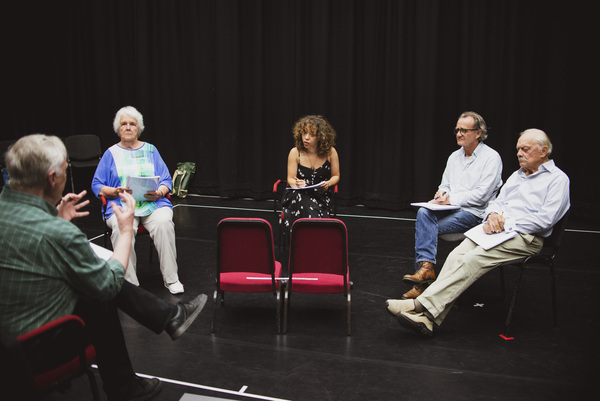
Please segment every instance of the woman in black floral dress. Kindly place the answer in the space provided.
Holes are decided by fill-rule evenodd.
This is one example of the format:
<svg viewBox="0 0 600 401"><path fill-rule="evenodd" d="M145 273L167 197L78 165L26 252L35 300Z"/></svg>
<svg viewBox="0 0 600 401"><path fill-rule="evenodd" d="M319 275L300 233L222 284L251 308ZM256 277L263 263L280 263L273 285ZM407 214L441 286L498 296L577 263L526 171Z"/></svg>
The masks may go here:
<svg viewBox="0 0 600 401"><path fill-rule="evenodd" d="M305 217L316 218L329 217L330 209L330 195L328 189L335 186L339 181L340 177L339 160L337 152L334 147L336 132L327 120L321 116L310 115L300 118L293 127L293 134L295 147L290 150L288 158L287 178L288 186L282 198L283 214L283 233L288 234L294 221L299 218ZM314 188L305 188L315 186Z"/></svg>

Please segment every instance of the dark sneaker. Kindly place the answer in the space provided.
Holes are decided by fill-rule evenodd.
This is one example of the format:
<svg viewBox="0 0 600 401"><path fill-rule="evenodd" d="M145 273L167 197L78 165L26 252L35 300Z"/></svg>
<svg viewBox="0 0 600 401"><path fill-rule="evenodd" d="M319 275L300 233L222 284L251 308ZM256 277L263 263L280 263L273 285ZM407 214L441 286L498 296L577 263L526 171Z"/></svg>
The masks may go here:
<svg viewBox="0 0 600 401"><path fill-rule="evenodd" d="M142 401L149 400L158 394L162 388L162 384L160 380L156 378L144 378L136 376L135 380L130 390L125 394L109 397L109 401Z"/></svg>
<svg viewBox="0 0 600 401"><path fill-rule="evenodd" d="M177 311L174 317L169 322L165 330L174 341L178 338L185 332L198 316L207 302L207 294L201 294L189 302L185 303L180 302L176 305Z"/></svg>

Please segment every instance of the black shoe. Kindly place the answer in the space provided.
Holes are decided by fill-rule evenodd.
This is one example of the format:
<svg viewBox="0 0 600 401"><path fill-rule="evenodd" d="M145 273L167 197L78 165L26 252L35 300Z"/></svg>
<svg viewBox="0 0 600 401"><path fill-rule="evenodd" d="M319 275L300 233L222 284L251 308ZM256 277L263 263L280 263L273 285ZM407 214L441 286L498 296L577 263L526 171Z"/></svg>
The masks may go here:
<svg viewBox="0 0 600 401"><path fill-rule="evenodd" d="M180 302L176 305L177 311L174 317L170 320L165 330L171 337L174 341L183 334L195 320L205 305L207 300L207 295L201 294L189 302L185 303Z"/></svg>
<svg viewBox="0 0 600 401"><path fill-rule="evenodd" d="M125 394L109 397L109 401L142 401L149 400L159 393L162 388L162 384L160 380L156 378L144 378L136 376L131 389Z"/></svg>

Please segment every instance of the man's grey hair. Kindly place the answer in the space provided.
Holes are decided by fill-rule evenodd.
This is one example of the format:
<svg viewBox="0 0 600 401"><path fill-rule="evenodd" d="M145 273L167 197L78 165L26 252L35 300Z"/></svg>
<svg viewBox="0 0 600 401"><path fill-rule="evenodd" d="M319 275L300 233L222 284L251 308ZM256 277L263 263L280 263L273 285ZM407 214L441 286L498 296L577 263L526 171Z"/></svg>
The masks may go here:
<svg viewBox="0 0 600 401"><path fill-rule="evenodd" d="M6 165L10 178L10 186L17 188L44 188L47 182L48 173L55 171L58 177L62 176L63 172L62 167L67 158L67 150L62 140L55 136L51 136L42 134L33 134L21 138L9 148L5 156Z"/></svg>
<svg viewBox="0 0 600 401"><path fill-rule="evenodd" d="M527 129L520 133L520 137L525 134L534 134L534 141L538 147L539 150L541 151L544 146L548 148L548 157L552 152L552 144L547 134L543 131L539 129L531 128L533 129Z"/></svg>
<svg viewBox="0 0 600 401"><path fill-rule="evenodd" d="M143 132L145 127L142 114L133 106L125 106L118 110L113 121L113 128L115 133L119 134L120 121L121 117L125 115L136 119L138 125L139 131L138 137Z"/></svg>
<svg viewBox="0 0 600 401"><path fill-rule="evenodd" d="M480 143L486 140L488 136L488 127L485 121L482 116L475 112L471 111L467 111L460 114L459 118L469 117L473 118L475 124L475 128L481 129L481 135L478 139Z"/></svg>

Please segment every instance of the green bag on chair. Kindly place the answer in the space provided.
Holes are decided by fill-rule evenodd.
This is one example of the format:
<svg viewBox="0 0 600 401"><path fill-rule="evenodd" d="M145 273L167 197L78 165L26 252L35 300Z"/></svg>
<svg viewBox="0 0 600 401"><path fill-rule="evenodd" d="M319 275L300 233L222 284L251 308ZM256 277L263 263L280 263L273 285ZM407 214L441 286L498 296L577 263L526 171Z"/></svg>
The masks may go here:
<svg viewBox="0 0 600 401"><path fill-rule="evenodd" d="M179 197L184 198L187 196L189 182L195 173L196 167L194 162L177 162L177 169L174 173L172 178L173 180L173 188L171 194Z"/></svg>

